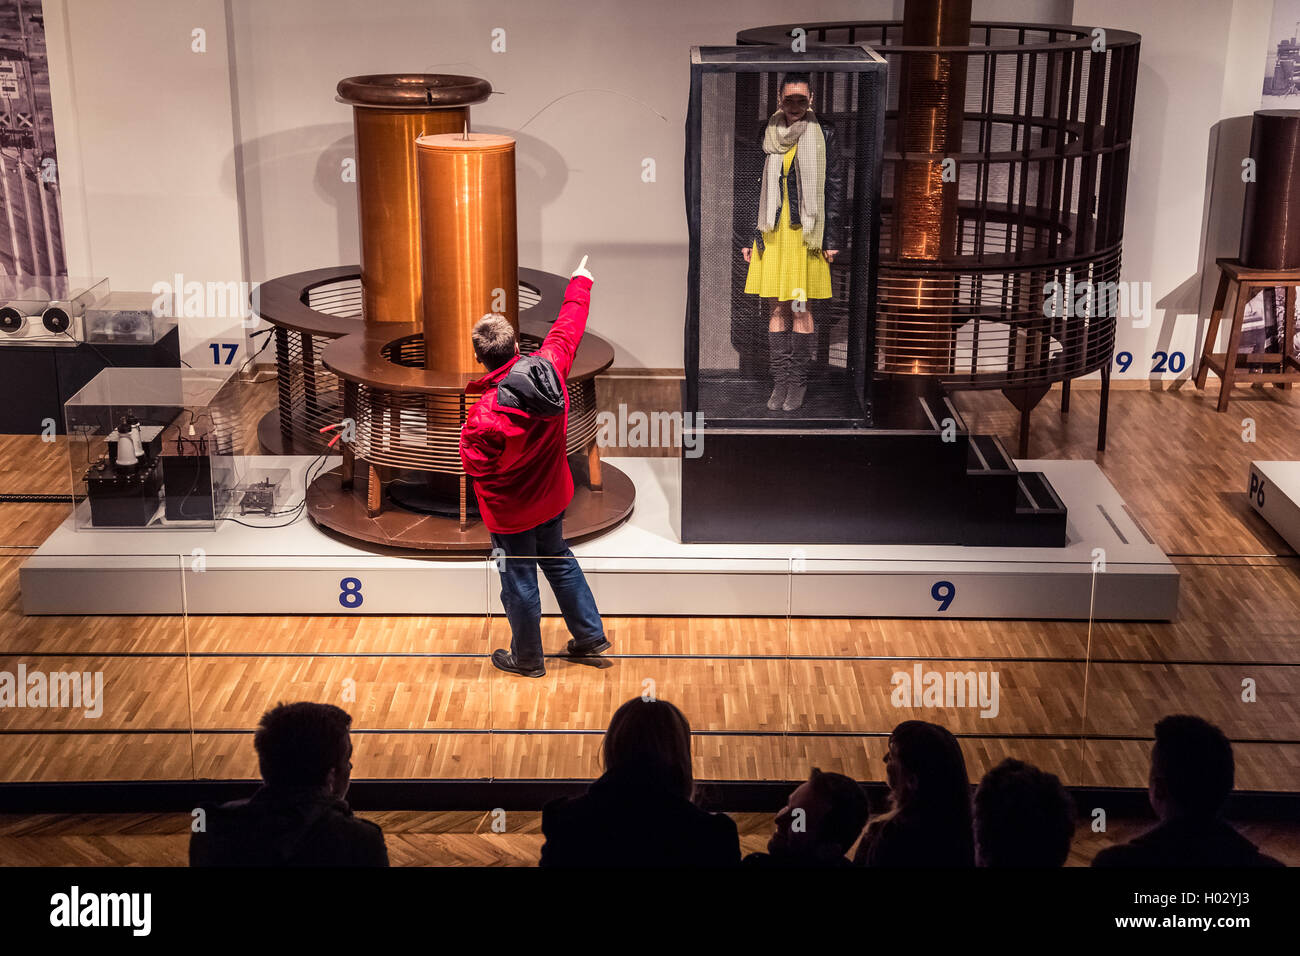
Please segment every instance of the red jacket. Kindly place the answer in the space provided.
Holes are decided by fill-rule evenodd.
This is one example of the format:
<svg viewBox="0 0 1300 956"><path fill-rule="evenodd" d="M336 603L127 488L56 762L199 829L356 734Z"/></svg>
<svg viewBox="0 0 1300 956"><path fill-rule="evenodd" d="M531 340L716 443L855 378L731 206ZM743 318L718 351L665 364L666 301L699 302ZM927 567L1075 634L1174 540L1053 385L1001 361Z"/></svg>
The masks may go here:
<svg viewBox="0 0 1300 956"><path fill-rule="evenodd" d="M497 405L497 387L517 358L467 384L466 394L483 394L468 414L460 438L460 456L466 473L473 477L480 512L487 528L493 533L510 534L528 530L560 514L572 499L574 488L565 450L570 395L564 386L564 415L547 418L535 417L525 410ZM592 282L583 276L570 279L556 322L535 355L548 357L563 380L567 380L577 348L585 332Z"/></svg>

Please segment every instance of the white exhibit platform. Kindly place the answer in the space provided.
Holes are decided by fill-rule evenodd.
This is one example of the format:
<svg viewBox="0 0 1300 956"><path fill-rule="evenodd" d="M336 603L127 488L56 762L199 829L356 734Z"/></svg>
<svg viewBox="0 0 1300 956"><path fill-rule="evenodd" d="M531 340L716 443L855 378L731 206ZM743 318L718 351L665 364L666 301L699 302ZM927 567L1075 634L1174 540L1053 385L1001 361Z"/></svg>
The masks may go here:
<svg viewBox="0 0 1300 956"><path fill-rule="evenodd" d="M1252 508L1264 518L1293 549L1300 552L1300 461L1253 461L1250 465L1246 491Z"/></svg>
<svg viewBox="0 0 1300 956"><path fill-rule="evenodd" d="M636 507L627 523L604 535L572 546L604 615L947 617L980 619L1169 620L1176 612L1180 576L1129 513L1124 503L1093 461L1022 461L1020 468L1044 472L1068 508L1068 544L1060 549L898 546L682 544L678 538L680 462L673 458L618 458L610 460L637 485ZM20 569L23 609L28 614L500 614L495 563L484 558L432 557L395 552L384 554L325 534L304 515L296 519L243 517L253 528L225 520L215 529L77 530L71 516ZM256 464L293 467L292 488L301 490L311 458L262 458ZM557 613L553 598L543 585L543 611Z"/></svg>

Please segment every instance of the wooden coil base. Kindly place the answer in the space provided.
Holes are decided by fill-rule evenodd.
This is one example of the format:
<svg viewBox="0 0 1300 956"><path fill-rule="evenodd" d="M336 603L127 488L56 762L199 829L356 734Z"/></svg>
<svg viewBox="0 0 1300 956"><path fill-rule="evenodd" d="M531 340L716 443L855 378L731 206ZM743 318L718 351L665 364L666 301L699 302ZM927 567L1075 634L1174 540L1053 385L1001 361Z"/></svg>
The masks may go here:
<svg viewBox="0 0 1300 956"><path fill-rule="evenodd" d="M337 469L318 476L307 490L307 512L317 525L351 540L359 540L400 551L442 552L469 555L490 553L491 547L489 532L480 519L474 519L463 531L458 518L418 513L400 508L388 508L373 517L368 514L368 469L358 467L351 490L342 488L342 472ZM583 458L571 456L570 461L575 473L575 495L566 512L563 526L566 540L575 541L608 531L625 521L631 514L635 498L635 487L627 475L607 462L602 463L602 490L594 491L588 487Z"/></svg>

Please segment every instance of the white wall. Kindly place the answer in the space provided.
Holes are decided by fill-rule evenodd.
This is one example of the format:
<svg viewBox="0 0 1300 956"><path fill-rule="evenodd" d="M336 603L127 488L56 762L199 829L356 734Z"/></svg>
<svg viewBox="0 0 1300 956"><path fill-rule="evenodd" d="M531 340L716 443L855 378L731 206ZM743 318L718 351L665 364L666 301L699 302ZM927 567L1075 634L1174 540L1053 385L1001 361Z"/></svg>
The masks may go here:
<svg viewBox="0 0 1300 956"><path fill-rule="evenodd" d="M1165 374L1166 380L1193 376L1217 275L1214 257L1236 254L1241 222L1240 160L1249 151L1249 120L1217 126L1225 119L1258 109L1272 3L1268 0L1201 0L1195 3L1169 2L1135 3L1130 0L1075 0L1073 22L1131 30L1142 36L1127 204L1122 281L1150 282L1155 306L1149 328L1138 328L1121 319L1116 349L1132 352L1135 361L1123 378L1138 379L1151 377L1151 354L1157 350L1183 352L1186 364L1181 374ZM1213 200L1207 195L1214 168L1220 169L1220 190ZM1236 187L1222 176L1225 161L1235 165Z"/></svg>
<svg viewBox="0 0 1300 956"><path fill-rule="evenodd" d="M131 0L44 0L57 150L59 158L69 274L107 276L114 290L147 290L179 273L189 281L238 281L242 274L239 207L236 189L225 5L222 0L176 0L142 3ZM208 322L183 322L183 347L192 358L207 337L219 337L230 321ZM206 53L192 52L194 29L206 31Z"/></svg>
<svg viewBox="0 0 1300 956"><path fill-rule="evenodd" d="M343 76L375 72L463 72L488 78L498 95L472 110L474 128L517 136L520 264L567 275L585 252L598 279L593 326L615 345L618 367L681 368L687 246L682 177L690 45L733 44L737 29L792 21L795 9L782 0L729 3L556 0L533 4L510 0L395 0L359 5L353 0L233 0L233 16L239 113L246 163L249 266L255 279L359 259L354 187L340 182L340 162L352 152L351 109L334 101L334 86ZM798 7L804 21L892 18L902 5L891 0L821 0ZM1068 3L1057 0L1006 0L977 4L981 18L1059 20L1068 17ZM506 53L491 52L491 30L506 30ZM657 182L641 182L642 159L656 160Z"/></svg>
<svg viewBox="0 0 1300 956"><path fill-rule="evenodd" d="M341 181L340 162L352 154L351 110L333 99L338 78L366 72L463 72L486 77L499 93L474 111L476 129L507 132L519 139L520 264L565 274L587 252L599 280L594 326L616 345L619 367L681 368L687 249L682 177L689 46L731 43L738 28L791 21L797 10L782 0L702 3L697 0L546 0L367 0L46 0L67 229L74 270L107 273L116 288L145 288L178 272L203 281L256 281L293 271L358 261L354 186ZM1247 49L1250 39L1230 0L1196 4L1110 2L1055 0L975 0L975 19L1098 23L1144 33L1135 154L1129 189L1127 275L1152 281L1158 299L1197 285L1209 129L1222 115L1229 35ZM1189 356L1199 295L1184 291L1149 330L1126 330L1120 347L1148 353L1166 332ZM895 17L902 0L817 0L796 8L806 21ZM207 29L207 53L189 51L194 27ZM506 29L506 53L489 50L493 27ZM657 183L641 182L641 162L656 159ZM1253 53L1239 82L1257 82ZM208 325L189 322L192 341L209 332Z"/></svg>

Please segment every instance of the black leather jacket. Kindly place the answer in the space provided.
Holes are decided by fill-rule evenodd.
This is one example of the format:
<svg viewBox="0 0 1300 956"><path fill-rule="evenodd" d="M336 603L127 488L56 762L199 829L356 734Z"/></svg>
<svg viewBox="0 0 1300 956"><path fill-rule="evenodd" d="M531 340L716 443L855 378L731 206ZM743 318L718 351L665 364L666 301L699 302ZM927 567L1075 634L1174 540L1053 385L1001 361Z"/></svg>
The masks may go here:
<svg viewBox="0 0 1300 956"><path fill-rule="evenodd" d="M843 250L844 173L838 152L834 127L819 119L825 143L826 155L825 184L823 202L825 217L822 250ZM757 240L761 253L765 247L761 231L757 225L757 209L761 194L762 173L766 158L761 144L767 126L765 122L759 130L757 142L747 150L750 160L744 176L752 183L755 211L752 238ZM788 195L790 211L790 225L800 227L798 162L796 158L788 173L782 176L783 199Z"/></svg>

